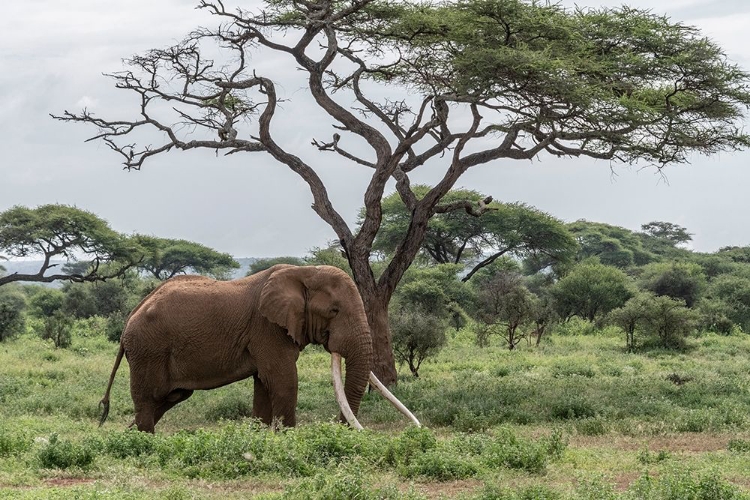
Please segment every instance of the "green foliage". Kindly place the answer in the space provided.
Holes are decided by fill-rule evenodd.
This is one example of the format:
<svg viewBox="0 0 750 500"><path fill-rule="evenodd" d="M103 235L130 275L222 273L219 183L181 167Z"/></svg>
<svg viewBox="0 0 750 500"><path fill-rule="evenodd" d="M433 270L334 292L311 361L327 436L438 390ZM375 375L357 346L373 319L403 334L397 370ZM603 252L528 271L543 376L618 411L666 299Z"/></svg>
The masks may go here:
<svg viewBox="0 0 750 500"><path fill-rule="evenodd" d="M205 410L205 416L206 420L213 422L221 420L240 420L252 416L252 400L250 400L243 394L232 393L220 399L212 401Z"/></svg>
<svg viewBox="0 0 750 500"><path fill-rule="evenodd" d="M165 280L178 274L190 272L210 276L219 279L229 279L232 270L241 267L229 254L219 252L199 243L178 239L159 238L152 236L136 235L135 239L145 250L145 256L138 266L160 280Z"/></svg>
<svg viewBox="0 0 750 500"><path fill-rule="evenodd" d="M663 263L653 263L645 266L641 269L640 284L642 288L660 296L666 296L684 301L688 307L693 307L699 299L706 285L706 279L700 265L692 263L678 262L665 262Z"/></svg>
<svg viewBox="0 0 750 500"><path fill-rule="evenodd" d="M596 256L602 264L617 267L623 269L636 265L644 265L655 260L657 257L646 250L641 240L636 233L624 228L603 223L592 222L581 220L567 225L568 230L573 234L579 246L577 260L581 261Z"/></svg>
<svg viewBox="0 0 750 500"><path fill-rule="evenodd" d="M47 443L40 448L37 455L41 467L51 469L68 469L74 467L85 469L91 465L95 457L94 453L88 446L75 443L65 439L60 439L57 434L52 434Z"/></svg>
<svg viewBox="0 0 750 500"><path fill-rule="evenodd" d="M279 257L258 259L251 264L247 273L248 276L252 275L270 268L271 267L278 264L287 264L300 266L304 264L304 260L298 257L290 256L283 256Z"/></svg>
<svg viewBox="0 0 750 500"><path fill-rule="evenodd" d="M28 434L29 433L17 433L5 427L0 427L0 458L22 454L30 449L32 445L32 441Z"/></svg>
<svg viewBox="0 0 750 500"><path fill-rule="evenodd" d="M25 297L21 291L8 287L0 289L0 342L10 338L16 335L24 330L25 320L23 313L27 306Z"/></svg>
<svg viewBox="0 0 750 500"><path fill-rule="evenodd" d="M406 363L414 376L419 378L419 368L426 359L436 356L448 341L445 332L447 323L439 317L418 307L402 307L392 308L389 316L394 354L397 362Z"/></svg>
<svg viewBox="0 0 750 500"><path fill-rule="evenodd" d="M306 265L328 265L339 268L351 276L352 276L352 272L349 263L342 250L339 244L331 241L327 247L314 247L310 250L308 255L303 260Z"/></svg>
<svg viewBox="0 0 750 500"><path fill-rule="evenodd" d="M501 203L493 202L485 205L489 209L479 216L467 213L462 204L458 209L436 214L429 220L427 232L422 248L422 255L425 260L439 264L460 264L467 267L466 281L478 271L503 255L534 259L538 269L570 259L575 249L575 243L561 222L548 214L520 203ZM390 255L394 252L404 237L410 224L411 216L398 193L394 192L382 199L383 219L373 245L374 250ZM472 190L452 189L440 200L445 205L465 203L478 208L488 197ZM431 188L425 185L415 185L411 187L418 199L423 198ZM364 215L364 208L360 215L360 223Z"/></svg>
<svg viewBox="0 0 750 500"><path fill-rule="evenodd" d="M714 304L701 305L703 311L713 317L712 323L726 320L741 327L743 331L750 332L750 277L736 274L723 274L711 281L707 291L707 296L712 300ZM725 326L719 330L728 331L731 330Z"/></svg>
<svg viewBox="0 0 750 500"><path fill-rule="evenodd" d="M700 316L698 312L688 309L683 301L665 296L655 296L648 294L639 294L632 298L620 308L611 311L608 317L610 322L620 327L626 334L626 345L629 350L635 349L637 344L636 339L637 332L646 337L642 342L645 346L649 344L671 349L684 347L684 338L691 333L698 324Z"/></svg>
<svg viewBox="0 0 750 500"><path fill-rule="evenodd" d="M737 487L723 480L714 472L698 474L683 467L677 466L672 470L656 479L646 475L642 476L631 489L633 498L647 500L740 500L748 498Z"/></svg>
<svg viewBox="0 0 750 500"><path fill-rule="evenodd" d="M128 316L123 313L119 312L109 316L106 320L105 329L105 335L108 340L112 342L119 342L124 329L126 325Z"/></svg>
<svg viewBox="0 0 750 500"><path fill-rule="evenodd" d="M73 323L72 318L64 314L62 311L58 310L51 315L43 319L42 328L38 331L38 335L45 340L51 340L56 348L65 348L70 347L72 340L72 331Z"/></svg>
<svg viewBox="0 0 750 500"><path fill-rule="evenodd" d="M62 309L65 296L63 292L59 290L50 288L41 288L33 295L31 297L29 301L30 311L36 318L45 318L51 316Z"/></svg>
<svg viewBox="0 0 750 500"><path fill-rule="evenodd" d="M623 272L615 268L607 266L592 260L580 263L576 266L552 288L553 295L556 300L556 306L561 317L566 318L577 316L592 321L601 317L613 309L622 306L632 295L630 282Z"/></svg>
<svg viewBox="0 0 750 500"><path fill-rule="evenodd" d="M112 230L106 222L92 213L67 205L42 205L34 209L17 206L0 213L0 251L14 257L42 256L46 259L57 256L66 258L70 262L75 262L77 258L83 257L83 265L69 271L64 268L57 274L50 275L63 280L94 281L110 276L117 276L133 265L143 255L140 246L132 239L119 234ZM52 281L42 275L51 268L47 259L45 267L41 268L39 275L22 275L18 274L0 277L0 286L13 281Z"/></svg>
<svg viewBox="0 0 750 500"><path fill-rule="evenodd" d="M477 293L477 310L476 317L482 323L477 329L477 342L480 347L486 346L489 335L495 331L503 337L505 345L511 350L530 332L519 331L519 327L529 329L529 323L538 320L543 323L547 320L539 299L534 296L526 287L520 275L511 271L496 272L491 278L479 281Z"/></svg>

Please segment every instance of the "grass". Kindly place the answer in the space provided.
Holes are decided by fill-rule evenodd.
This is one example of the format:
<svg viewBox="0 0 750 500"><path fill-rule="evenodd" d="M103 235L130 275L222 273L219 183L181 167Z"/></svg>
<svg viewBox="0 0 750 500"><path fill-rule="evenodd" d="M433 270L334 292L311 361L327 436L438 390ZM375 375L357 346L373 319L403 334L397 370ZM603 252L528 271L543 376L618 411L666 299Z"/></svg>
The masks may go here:
<svg viewBox="0 0 750 500"><path fill-rule="evenodd" d="M321 349L308 348L299 359L298 428L272 432L250 420L252 384L246 380L214 391L199 392L166 414L153 436L126 430L134 414L129 396L127 363L123 363L113 388L111 416L103 428L97 427L100 400L118 348L99 333L86 333L78 324L71 349L59 349L30 335L0 344L0 498L265 498L388 499L392 498L537 499L750 499L750 351L750 337L705 335L690 340L687 351L624 352L622 339L611 329L599 334L579 335L569 331L547 337L539 348L523 345L511 353L498 345L476 349L468 329L452 335L447 348L421 368L419 380L403 371L395 392L427 426L426 430L412 427L375 393L365 395L359 418L367 430L359 433L335 423L338 412L331 390L328 355Z"/></svg>

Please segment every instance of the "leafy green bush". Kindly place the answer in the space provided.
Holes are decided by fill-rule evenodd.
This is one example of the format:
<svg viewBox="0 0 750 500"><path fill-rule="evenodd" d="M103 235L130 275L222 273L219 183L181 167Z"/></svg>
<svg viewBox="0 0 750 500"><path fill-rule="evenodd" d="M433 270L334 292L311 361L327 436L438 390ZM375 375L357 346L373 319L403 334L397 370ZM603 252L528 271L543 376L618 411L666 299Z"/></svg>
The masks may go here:
<svg viewBox="0 0 750 500"><path fill-rule="evenodd" d="M77 444L65 439L59 439L58 434L52 434L46 444L38 451L37 456L39 462L43 468L50 468L67 469L73 467L78 467L84 469L91 465L94 459L94 455L92 451L88 446Z"/></svg>
<svg viewBox="0 0 750 500"><path fill-rule="evenodd" d="M738 439L731 439L728 443L728 450L733 452L744 453L750 452L750 441L742 439L736 438Z"/></svg>
<svg viewBox="0 0 750 500"><path fill-rule="evenodd" d="M412 460L405 465L399 468L399 472L403 477L410 478L420 477L444 481L463 479L475 476L478 472L478 466L471 460L463 456L457 456L452 450L438 449L432 449L418 455Z"/></svg>
<svg viewBox="0 0 750 500"><path fill-rule="evenodd" d="M64 314L61 310L57 310L50 316L44 318L41 330L38 331L39 336L45 340L52 340L56 348L65 348L70 347L72 340L72 334L73 322L72 318Z"/></svg>
<svg viewBox="0 0 750 500"><path fill-rule="evenodd" d="M104 439L103 447L103 451L111 456L122 459L128 457L134 457L151 454L155 449L158 438L152 434L131 430L110 434Z"/></svg>
<svg viewBox="0 0 750 500"><path fill-rule="evenodd" d="M28 435L16 433L4 428L0 428L0 457L19 454L27 451L30 449L32 441Z"/></svg>
<svg viewBox="0 0 750 500"><path fill-rule="evenodd" d="M23 294L19 291L11 288L6 285L6 290L0 289L0 342L10 338L23 331L25 322L23 312L26 307L26 300Z"/></svg>
<svg viewBox="0 0 750 500"><path fill-rule="evenodd" d="M415 377L419 376L419 368L425 360L436 355L445 345L447 341L445 332L446 328L446 322L433 314L429 314L416 307L409 308L395 308L390 315L390 321L394 354L398 362L407 364L411 372Z"/></svg>
<svg viewBox="0 0 750 500"><path fill-rule="evenodd" d="M119 342L123 331L126 325L128 315L121 312L111 314L107 319L105 327L105 334L107 339L112 342Z"/></svg>

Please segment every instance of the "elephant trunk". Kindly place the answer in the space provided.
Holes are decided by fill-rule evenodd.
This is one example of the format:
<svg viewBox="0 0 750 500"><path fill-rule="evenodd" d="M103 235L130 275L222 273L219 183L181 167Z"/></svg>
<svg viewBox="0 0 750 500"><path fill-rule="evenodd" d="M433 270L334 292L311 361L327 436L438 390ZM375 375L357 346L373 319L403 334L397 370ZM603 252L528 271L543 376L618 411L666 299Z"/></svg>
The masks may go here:
<svg viewBox="0 0 750 500"><path fill-rule="evenodd" d="M369 331L353 333L356 341L331 352L339 354L345 359L346 372L345 383L343 387L343 393L353 416L357 415L361 401L367 386L372 367L372 346ZM337 395L341 409L341 420L350 422L351 426L356 427L347 417L347 413L339 395ZM337 365L339 361L334 358L332 366ZM334 385L336 381L335 367L334 372Z"/></svg>

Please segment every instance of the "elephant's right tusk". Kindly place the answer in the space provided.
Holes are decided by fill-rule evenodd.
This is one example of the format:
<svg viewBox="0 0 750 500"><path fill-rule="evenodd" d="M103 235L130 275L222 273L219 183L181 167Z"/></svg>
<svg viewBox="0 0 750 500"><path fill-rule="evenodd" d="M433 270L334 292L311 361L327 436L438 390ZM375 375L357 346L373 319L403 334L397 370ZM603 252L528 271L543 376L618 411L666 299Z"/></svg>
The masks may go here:
<svg viewBox="0 0 750 500"><path fill-rule="evenodd" d="M331 353L332 361L331 366L335 395L343 416L345 417L350 426L358 430L363 430L363 428L354 415L350 407L344 391L344 386L341 375L341 355L337 353Z"/></svg>
<svg viewBox="0 0 750 500"><path fill-rule="evenodd" d="M411 411L392 394L379 380L371 371L369 378L370 383L390 402L402 413L414 423L417 427L421 427L421 424Z"/></svg>

